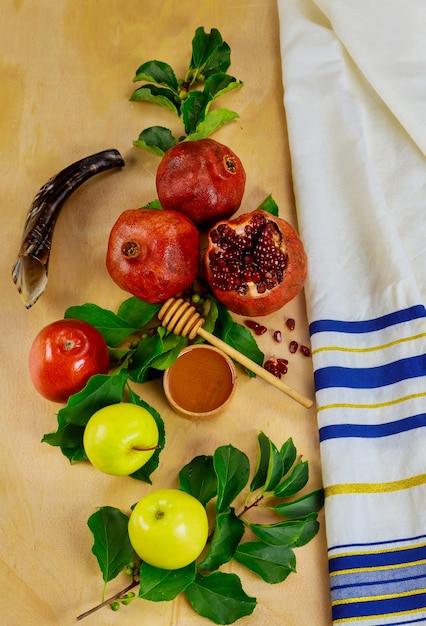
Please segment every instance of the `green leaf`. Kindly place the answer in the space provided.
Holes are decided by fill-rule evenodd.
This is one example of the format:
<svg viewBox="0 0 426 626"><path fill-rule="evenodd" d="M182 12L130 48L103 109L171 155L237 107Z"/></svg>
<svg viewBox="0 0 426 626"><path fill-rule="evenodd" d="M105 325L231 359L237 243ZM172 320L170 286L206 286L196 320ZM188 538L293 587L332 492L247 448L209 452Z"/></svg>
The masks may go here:
<svg viewBox="0 0 426 626"><path fill-rule="evenodd" d="M159 433L159 438L158 445L160 446L154 453L145 465L130 475L132 478L152 484L150 477L152 473L156 470L159 464L159 459L161 452L164 448L165 444L165 428L164 423L159 413L155 409L142 399L130 388L129 391L129 401L146 409L152 415L156 422Z"/></svg>
<svg viewBox="0 0 426 626"><path fill-rule="evenodd" d="M205 82L203 91L208 94L214 99L234 89L242 87L243 83L239 81L235 78L227 74L222 72L223 73L214 74L208 77Z"/></svg>
<svg viewBox="0 0 426 626"><path fill-rule="evenodd" d="M207 315L205 315L205 322L203 328L209 332L213 333L216 323L218 316L218 308L216 300L212 296L208 296L208 303L209 303Z"/></svg>
<svg viewBox="0 0 426 626"><path fill-rule="evenodd" d="M203 120L197 124L196 131L188 135L185 139L185 141L193 141L208 137L210 136L225 124L235 119L240 118L238 114L226 108L224 109L217 109L206 113Z"/></svg>
<svg viewBox="0 0 426 626"><path fill-rule="evenodd" d="M134 554L128 535L128 517L118 509L114 507L106 506L100 508L93 514L89 518L87 523L93 535L94 539L92 550L97 559L105 583L111 580L117 576L131 560Z"/></svg>
<svg viewBox="0 0 426 626"><path fill-rule="evenodd" d="M159 372L169 367L175 362L181 351L188 343L188 339L172 333L161 327L158 327L156 334L147 337L140 341L133 355L132 368L129 373L130 379L135 382L142 383L159 376Z"/></svg>
<svg viewBox="0 0 426 626"><path fill-rule="evenodd" d="M143 206L143 208L147 208L155 210L162 210L162 206L158 198L149 202ZM150 305L153 306L162 306L160 305Z"/></svg>
<svg viewBox="0 0 426 626"><path fill-rule="evenodd" d="M185 593L192 605L195 611L200 615L209 619L217 624L230 624L245 616L252 614L257 604L256 598L248 596L242 588L241 582L238 575L216 572L205 577L198 573L193 583L186 588Z"/></svg>
<svg viewBox="0 0 426 626"><path fill-rule="evenodd" d="M297 451L294 445L292 438L289 438L281 447L280 453L283 459L283 476L287 473L293 465L296 459L297 455Z"/></svg>
<svg viewBox="0 0 426 626"><path fill-rule="evenodd" d="M174 570L167 570L154 567L146 563L142 563L140 570L140 582L139 597L148 600L156 602L163 601L171 601L187 588L187 586L194 581L196 573L195 561L186 567Z"/></svg>
<svg viewBox="0 0 426 626"><path fill-rule="evenodd" d="M245 531L245 526L241 519L235 515L235 511L232 507L228 512L220 513L216 516L216 525L211 543L208 551L201 562L197 564L198 569L211 571L215 570L232 559Z"/></svg>
<svg viewBox="0 0 426 626"><path fill-rule="evenodd" d="M139 102L146 102L155 104L163 107L175 114L179 116L179 110L180 102L174 91L173 91L168 88L160 87L150 84L145 84L134 91L130 97L130 101Z"/></svg>
<svg viewBox="0 0 426 626"><path fill-rule="evenodd" d="M149 336L141 340L133 355L133 362L132 369L129 373L131 380L138 383L143 383L152 378L150 370L153 360L158 356L163 354L164 350L162 337L158 334Z"/></svg>
<svg viewBox="0 0 426 626"><path fill-rule="evenodd" d="M132 326L139 329L144 326L154 318L161 307L161 304L151 304L143 301L133 296L122 302L118 310L118 316Z"/></svg>
<svg viewBox="0 0 426 626"><path fill-rule="evenodd" d="M172 333L168 333L163 342L163 354L156 356L151 362L150 367L160 370L164 370L171 366L176 360L183 348L185 348L188 344L188 339L179 335L176 335Z"/></svg>
<svg viewBox="0 0 426 626"><path fill-rule="evenodd" d="M212 28L209 34L206 33L203 27L197 27L192 43L192 56L190 64L190 69L203 68L213 58L217 51L223 44L223 40L219 30Z"/></svg>
<svg viewBox="0 0 426 626"><path fill-rule="evenodd" d="M290 497L299 491L307 484L309 477L309 467L307 461L300 461L293 469L290 475L277 486L274 490L274 495L281 498Z"/></svg>
<svg viewBox="0 0 426 626"><path fill-rule="evenodd" d="M258 206L258 210L262 210L267 212L277 217L279 213L279 209L271 194Z"/></svg>
<svg viewBox="0 0 426 626"><path fill-rule="evenodd" d="M70 461L84 460L88 459L84 451L83 442L84 427L68 423L58 415L58 426L56 431L44 435L41 441L50 445L60 447L62 452Z"/></svg>
<svg viewBox="0 0 426 626"><path fill-rule="evenodd" d="M92 415L98 410L108 405L121 402L124 394L124 390L127 380L127 373L122 371L115 375L95 375L90 378L83 390L69 398L66 406L59 410L58 416L65 422L82 426L85 426Z"/></svg>
<svg viewBox="0 0 426 626"><path fill-rule="evenodd" d="M217 310L217 316L216 323L214 329L214 334L220 338L224 341L226 341L227 336L231 330L234 323L233 319L228 309L221 303L215 299L211 298L211 301L214 302Z"/></svg>
<svg viewBox="0 0 426 626"><path fill-rule="evenodd" d="M87 322L96 328L102 335L109 346L116 346L129 336L138 330L140 326L136 326L123 319L111 311L103 308L95 304L87 303L80 306L73 306L66 309L64 316L66 318L76 318Z"/></svg>
<svg viewBox="0 0 426 626"><path fill-rule="evenodd" d="M206 78L217 73L226 72L230 65L230 55L231 51L229 45L224 41L221 46L216 49L204 66L203 73Z"/></svg>
<svg viewBox="0 0 426 626"><path fill-rule="evenodd" d="M259 365L262 365L264 358L264 354L259 348L251 332L244 325L234 322L228 333L227 333L225 341L227 343ZM247 371L249 375L254 376L253 373L248 370Z"/></svg>
<svg viewBox="0 0 426 626"><path fill-rule="evenodd" d="M179 473L178 488L194 496L205 506L210 500L216 496L217 492L217 478L214 470L213 461L213 456L209 455L201 455L196 457L181 469Z"/></svg>
<svg viewBox="0 0 426 626"><path fill-rule="evenodd" d="M270 448L270 453L269 457L267 474L264 489L264 491L273 491L280 481L283 475L283 461L280 453L272 441L269 442Z"/></svg>
<svg viewBox="0 0 426 626"><path fill-rule="evenodd" d="M68 448L61 446L61 451L64 456L68 458L71 464L77 462L87 461L87 456L84 449L83 444L80 447Z"/></svg>
<svg viewBox="0 0 426 626"><path fill-rule="evenodd" d="M269 458L271 449L269 438L261 431L258 436L258 450L257 463L254 475L250 485L250 491L253 492L265 485L269 464Z"/></svg>
<svg viewBox="0 0 426 626"><path fill-rule="evenodd" d="M134 146L147 150L158 156L163 156L167 151L167 150L176 145L176 141L169 129L159 126L152 126L142 131L139 136L138 140L133 142Z"/></svg>
<svg viewBox="0 0 426 626"><path fill-rule="evenodd" d="M318 512L322 507L324 503L324 493L323 489L318 489L296 500L279 504L274 507L274 511L280 515L293 519L296 518L306 516L314 512Z"/></svg>
<svg viewBox="0 0 426 626"><path fill-rule="evenodd" d="M223 41L221 34L217 29L211 29L210 33L206 34L203 27L199 27L195 33L192 44L192 56L190 66L190 70L200 70L206 78L211 75L221 72L226 72L230 64L230 49L227 43Z"/></svg>
<svg viewBox="0 0 426 626"><path fill-rule="evenodd" d="M195 132L198 126L204 119L207 105L211 101L211 97L199 91L193 91L189 93L187 100L186 98L181 107L181 115L185 131L188 135Z"/></svg>
<svg viewBox="0 0 426 626"><path fill-rule="evenodd" d="M258 575L266 582L272 584L280 583L286 579L290 573L296 571L296 559L293 550L287 546L274 546L268 545L260 541L242 543L236 551L234 559Z"/></svg>
<svg viewBox="0 0 426 626"><path fill-rule="evenodd" d="M175 91L178 89L178 82L173 69L166 63L155 60L154 60L143 63L136 71L134 79L133 77L133 82L144 81L152 82L166 86Z"/></svg>
<svg viewBox="0 0 426 626"><path fill-rule="evenodd" d="M241 324L234 322L227 308L216 300L216 304L218 311L218 315L214 330L214 334L258 364L262 366L264 358L264 354L259 348L251 332L246 327ZM248 371L249 375L254 376L254 374Z"/></svg>
<svg viewBox="0 0 426 626"><path fill-rule="evenodd" d="M317 513L311 513L303 520L304 522L301 534L294 544L294 547L300 547L306 544L313 539L318 532L320 527L317 517Z"/></svg>
<svg viewBox="0 0 426 626"><path fill-rule="evenodd" d="M250 527L254 535L263 542L269 545L288 546L292 546L296 544L304 531L306 526L312 527L312 520L309 518L305 518L301 519L284 521L273 524L250 524ZM313 515L316 516L315 512Z"/></svg>
<svg viewBox="0 0 426 626"><path fill-rule="evenodd" d="M219 513L227 510L236 497L246 485L249 477L250 467L248 458L246 454L231 445L218 447L213 456L214 469L218 480L218 491L216 503L216 511Z"/></svg>
<svg viewBox="0 0 426 626"><path fill-rule="evenodd" d="M132 349L126 348L116 348L108 347L108 351L110 359L110 370L113 370L119 367L125 369L129 368L129 361L133 352Z"/></svg>

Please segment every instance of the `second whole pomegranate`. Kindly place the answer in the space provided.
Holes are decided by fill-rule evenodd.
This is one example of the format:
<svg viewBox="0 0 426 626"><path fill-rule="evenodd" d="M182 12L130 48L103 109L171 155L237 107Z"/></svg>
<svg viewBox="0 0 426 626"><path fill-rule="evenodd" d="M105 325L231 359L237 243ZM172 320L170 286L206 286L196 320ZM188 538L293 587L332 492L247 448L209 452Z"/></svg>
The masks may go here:
<svg viewBox="0 0 426 626"><path fill-rule="evenodd" d="M124 290L146 302L154 304L161 303L189 287L199 272L200 242L198 230L191 220L182 214L171 210L133 209L122 212L111 230L108 243L106 262L107 269L112 279Z"/></svg>

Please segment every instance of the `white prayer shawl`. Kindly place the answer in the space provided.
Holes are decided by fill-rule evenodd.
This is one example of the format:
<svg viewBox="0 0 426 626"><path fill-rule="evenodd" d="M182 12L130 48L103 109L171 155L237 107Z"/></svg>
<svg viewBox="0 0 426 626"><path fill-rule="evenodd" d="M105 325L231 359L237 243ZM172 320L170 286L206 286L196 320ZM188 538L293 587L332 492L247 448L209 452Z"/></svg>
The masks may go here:
<svg viewBox="0 0 426 626"><path fill-rule="evenodd" d="M323 476L333 624L398 625L426 623L426 155L426 1L415 0L278 0L284 93L299 229L309 260L309 277L305 289L310 326Z"/></svg>

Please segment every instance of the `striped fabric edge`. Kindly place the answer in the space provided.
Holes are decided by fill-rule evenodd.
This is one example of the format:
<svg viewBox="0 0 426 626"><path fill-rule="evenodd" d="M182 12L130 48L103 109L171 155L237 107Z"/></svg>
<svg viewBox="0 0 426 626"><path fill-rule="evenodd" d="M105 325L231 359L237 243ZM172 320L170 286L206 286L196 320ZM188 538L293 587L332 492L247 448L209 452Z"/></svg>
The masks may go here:
<svg viewBox="0 0 426 626"><path fill-rule="evenodd" d="M426 414L423 400L426 396L426 384L418 386L416 380L426 376L426 333L403 336L412 321L426 320L426 309L422 304L364 321L319 320L310 324L311 332L318 333L324 332L330 341L330 332L336 346L322 345L319 336L315 342L321 344L312 353L314 364L314 377L318 409L320 442L337 438L378 438L390 436L426 427ZM359 348L340 348L337 341L347 333L364 334ZM395 336L395 326L398 330L398 338L389 343L371 346L368 338L371 333L376 333L374 337L380 339L380 330L383 334ZM371 361L368 354L372 349L379 354L379 363L371 367L363 367ZM394 359L394 352L386 352L390 345L402 347L404 357ZM331 349L335 357L332 363L321 356ZM334 392L337 388L346 389L344 393ZM351 359L354 352L358 352L359 358ZM405 385L405 381L413 381L409 387ZM370 423L365 421L368 413ZM358 365L352 367L352 360Z"/></svg>
<svg viewBox="0 0 426 626"><path fill-rule="evenodd" d="M310 323L310 332L314 337L312 353L317 400L319 433L324 469L330 483L325 486L327 524L327 502L334 502L333 511L344 508L340 521L360 518L351 507L372 506L376 501L391 507L397 501L409 504L415 491L424 493L426 475L418 465L416 475L395 474L393 480L378 482L360 482L356 467L352 467L352 457L348 455L349 468L345 475L353 477L353 482L336 481L336 464L347 440L352 438L378 440L374 448L380 459L388 447L387 438L426 429L425 397L426 393L425 306L419 305L396 311L372 319L351 321L322 319ZM393 536L383 537L387 544L365 543L329 548L329 562L333 625L365 624L369 626L390 626L426 623L426 535L402 541ZM349 539L355 535L367 542L371 537L367 529L335 534ZM378 516L370 509L365 516L372 521ZM402 459L395 459L397 467L403 468ZM336 447L335 440L341 440L343 447ZM328 538L329 546L333 539L332 533ZM395 535L395 524L389 534Z"/></svg>
<svg viewBox="0 0 426 626"><path fill-rule="evenodd" d="M389 542L347 545L329 549L329 565L333 623L340 624L367 623L372 626L401 626L405 624L416 624L426 621L426 535Z"/></svg>

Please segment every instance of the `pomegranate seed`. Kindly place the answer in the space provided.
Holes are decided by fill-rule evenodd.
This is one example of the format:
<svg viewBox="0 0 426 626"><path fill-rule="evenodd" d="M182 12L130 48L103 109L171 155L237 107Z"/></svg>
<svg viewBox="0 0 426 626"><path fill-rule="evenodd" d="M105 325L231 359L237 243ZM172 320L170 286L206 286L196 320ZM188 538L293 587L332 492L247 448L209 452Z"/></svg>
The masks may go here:
<svg viewBox="0 0 426 626"><path fill-rule="evenodd" d="M264 364L264 368L273 375L278 378L281 378L281 373L275 361L271 359L268 359Z"/></svg>
<svg viewBox="0 0 426 626"><path fill-rule="evenodd" d="M258 325L258 327L255 331L255 334L258 335L262 335L267 332L267 328L266 327L262 325Z"/></svg>
<svg viewBox="0 0 426 626"><path fill-rule="evenodd" d="M259 326L259 323L253 320L245 320L244 322L246 326L250 329L255 330L257 330Z"/></svg>
<svg viewBox="0 0 426 626"><path fill-rule="evenodd" d="M286 324L289 330L293 331L295 328L295 320L293 318L289 318L288 320L287 318Z"/></svg>
<svg viewBox="0 0 426 626"><path fill-rule="evenodd" d="M294 341L291 341L289 345L289 349L290 353L295 354L298 348L298 342Z"/></svg>
<svg viewBox="0 0 426 626"><path fill-rule="evenodd" d="M211 251L209 259L212 276L212 286L222 291L230 291L235 290L239 293L244 294L248 291L247 283L254 284L258 293L262 294L276 287L282 280L288 261L287 254L281 250L281 234L275 223L266 219L262 214L253 217L250 223L245 225L243 233L238 233L227 224L220 224L210 231L210 238L216 249Z"/></svg>
<svg viewBox="0 0 426 626"><path fill-rule="evenodd" d="M282 339L282 336L281 331L277 330L273 332L273 337L276 342L281 343Z"/></svg>
<svg viewBox="0 0 426 626"><path fill-rule="evenodd" d="M306 346L302 345L300 346L300 350L304 356L309 357L311 353L310 348Z"/></svg>
<svg viewBox="0 0 426 626"><path fill-rule="evenodd" d="M287 363L288 365L288 361L284 359L277 359L277 366L281 374L286 374L288 370Z"/></svg>

